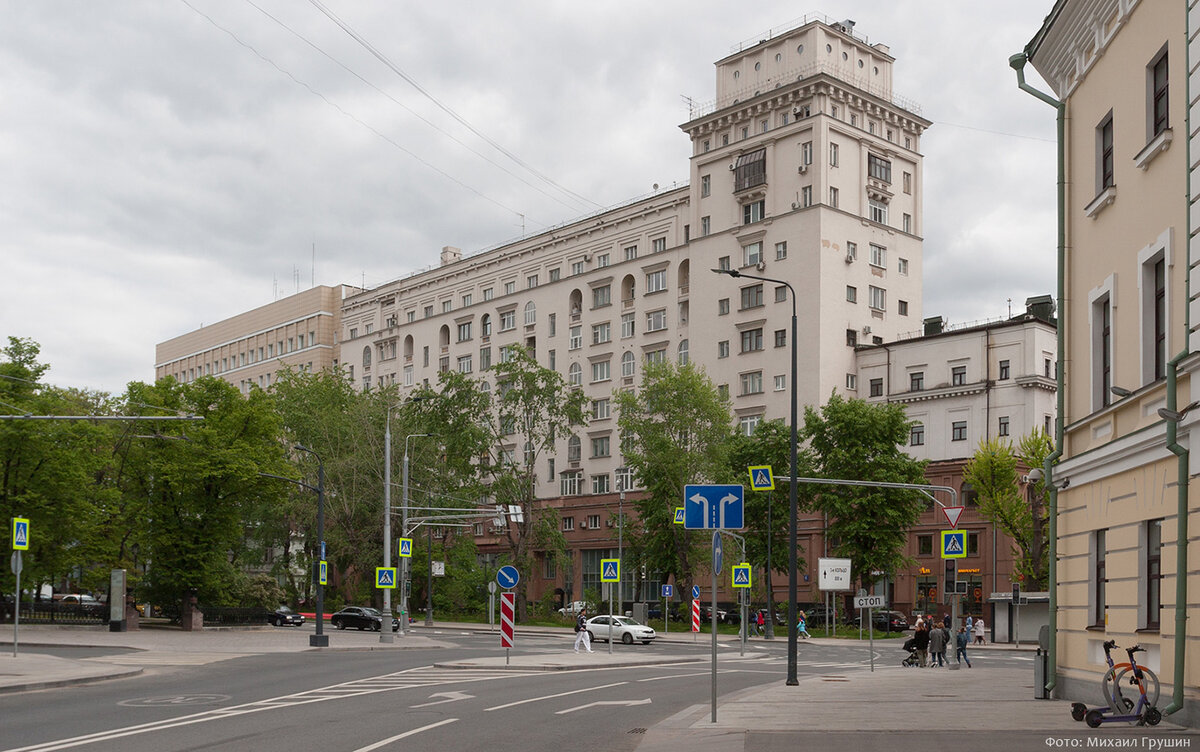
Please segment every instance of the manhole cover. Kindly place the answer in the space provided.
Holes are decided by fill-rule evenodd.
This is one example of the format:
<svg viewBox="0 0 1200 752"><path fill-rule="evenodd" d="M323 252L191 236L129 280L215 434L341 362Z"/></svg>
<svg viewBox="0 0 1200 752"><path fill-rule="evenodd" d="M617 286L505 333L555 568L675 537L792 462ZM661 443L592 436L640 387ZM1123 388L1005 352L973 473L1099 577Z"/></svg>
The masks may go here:
<svg viewBox="0 0 1200 752"><path fill-rule="evenodd" d="M129 707L170 707L213 704L229 700L231 696L222 694L181 694L167 696L140 698L121 701L119 705Z"/></svg>

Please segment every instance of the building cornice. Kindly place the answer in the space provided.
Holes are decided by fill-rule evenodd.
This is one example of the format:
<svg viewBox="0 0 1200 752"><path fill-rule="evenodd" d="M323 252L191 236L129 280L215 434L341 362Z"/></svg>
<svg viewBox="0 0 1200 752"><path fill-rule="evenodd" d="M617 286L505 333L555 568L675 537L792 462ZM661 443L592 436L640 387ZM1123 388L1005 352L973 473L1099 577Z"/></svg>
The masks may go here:
<svg viewBox="0 0 1200 752"><path fill-rule="evenodd" d="M1082 82L1096 62L1104 55L1109 45L1141 0L1059 0L1044 22L1040 30L1025 48L1025 52L1033 66L1061 100L1068 98Z"/></svg>

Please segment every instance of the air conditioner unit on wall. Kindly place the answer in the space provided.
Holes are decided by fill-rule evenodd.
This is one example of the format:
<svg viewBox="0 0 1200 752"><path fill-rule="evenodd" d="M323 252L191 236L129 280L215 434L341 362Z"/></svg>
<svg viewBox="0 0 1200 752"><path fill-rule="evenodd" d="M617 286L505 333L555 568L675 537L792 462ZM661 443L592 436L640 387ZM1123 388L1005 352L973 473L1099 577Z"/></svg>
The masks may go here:
<svg viewBox="0 0 1200 752"><path fill-rule="evenodd" d="M862 327L862 333L865 335L871 334L872 330L871 326L867 325Z"/></svg>
<svg viewBox="0 0 1200 752"><path fill-rule="evenodd" d="M756 269L759 271L764 271L765 269L765 261L759 260L756 265Z"/></svg>
<svg viewBox="0 0 1200 752"><path fill-rule="evenodd" d="M808 170L808 165L804 164L800 164L798 168L798 174L806 174Z"/></svg>
<svg viewBox="0 0 1200 752"><path fill-rule="evenodd" d="M850 264L854 262L855 258L853 254L847 253L845 257L845 263Z"/></svg>
<svg viewBox="0 0 1200 752"><path fill-rule="evenodd" d="M614 523L615 524L613 520L608 520L606 525L610 528L614 527Z"/></svg>

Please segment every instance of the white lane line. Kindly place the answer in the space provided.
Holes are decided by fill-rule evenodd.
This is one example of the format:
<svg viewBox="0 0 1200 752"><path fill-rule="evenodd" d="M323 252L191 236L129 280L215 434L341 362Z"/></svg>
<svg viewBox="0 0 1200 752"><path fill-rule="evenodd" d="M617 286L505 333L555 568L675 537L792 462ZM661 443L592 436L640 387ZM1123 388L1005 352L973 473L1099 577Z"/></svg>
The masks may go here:
<svg viewBox="0 0 1200 752"><path fill-rule="evenodd" d="M629 682L624 681L600 686L565 692L547 696L531 698L485 709L485 712L496 710L504 709L515 706L544 700L553 699L566 696L603 689L624 685Z"/></svg>
<svg viewBox="0 0 1200 752"><path fill-rule="evenodd" d="M710 676L712 671L705 671L696 673L669 675L639 679L638 682L646 682L673 679L686 678L700 676ZM734 673L747 671L744 669L719 669L718 674L729 673ZM775 672L766 672L769 673L777 673Z"/></svg>
<svg viewBox="0 0 1200 752"><path fill-rule="evenodd" d="M450 718L396 735L356 750L353 752L370 752L394 742L437 727L455 722L459 719Z"/></svg>
<svg viewBox="0 0 1200 752"><path fill-rule="evenodd" d="M651 698L646 698L642 700L610 701L599 701L558 711L555 714L564 714L599 706L612 706L616 705L625 706L630 706L650 704L652 702Z"/></svg>

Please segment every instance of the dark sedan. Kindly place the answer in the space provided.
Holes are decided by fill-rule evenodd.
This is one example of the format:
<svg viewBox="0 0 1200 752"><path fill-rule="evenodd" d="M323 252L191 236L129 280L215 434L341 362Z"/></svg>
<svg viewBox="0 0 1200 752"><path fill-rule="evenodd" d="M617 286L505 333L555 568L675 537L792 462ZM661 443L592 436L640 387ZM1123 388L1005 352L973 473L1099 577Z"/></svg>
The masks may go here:
<svg viewBox="0 0 1200 752"><path fill-rule="evenodd" d="M340 630L352 627L361 630L366 629L376 631L381 631L385 616L375 608L363 607L346 607L330 616L331 625ZM399 630L399 621L394 616L391 620L391 628L394 633Z"/></svg>
<svg viewBox="0 0 1200 752"><path fill-rule="evenodd" d="M268 615L268 623L274 626L303 626L306 617L293 611L286 606L281 606Z"/></svg>
<svg viewBox="0 0 1200 752"><path fill-rule="evenodd" d="M901 632L905 631L909 628L906 618L903 613L896 611L874 611L872 618L872 623L875 630L886 632ZM856 625L862 620L855 618Z"/></svg>

